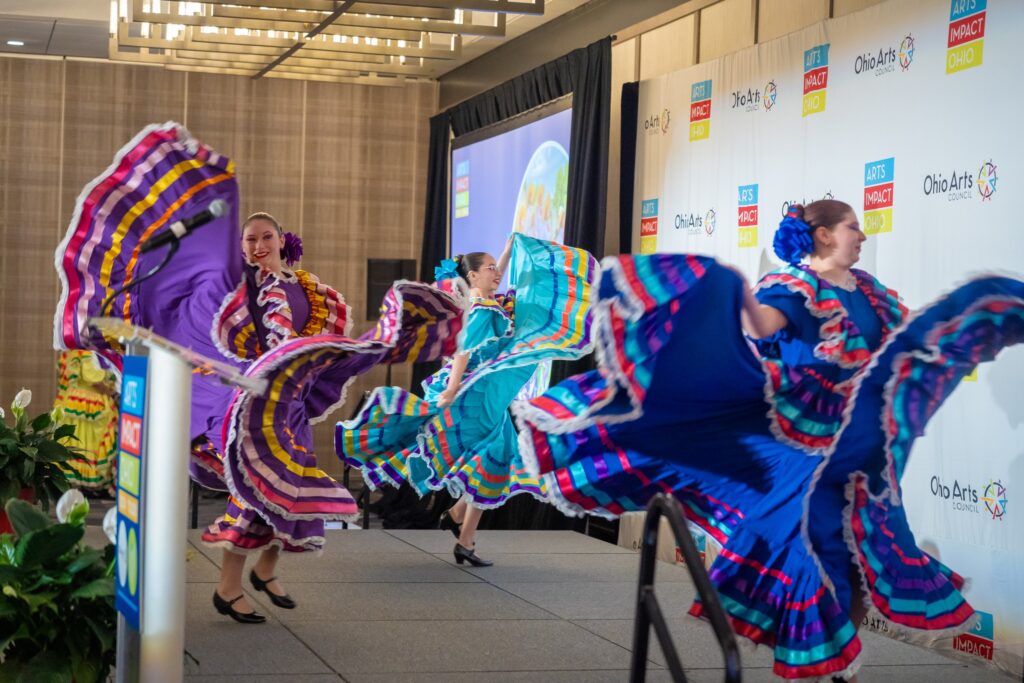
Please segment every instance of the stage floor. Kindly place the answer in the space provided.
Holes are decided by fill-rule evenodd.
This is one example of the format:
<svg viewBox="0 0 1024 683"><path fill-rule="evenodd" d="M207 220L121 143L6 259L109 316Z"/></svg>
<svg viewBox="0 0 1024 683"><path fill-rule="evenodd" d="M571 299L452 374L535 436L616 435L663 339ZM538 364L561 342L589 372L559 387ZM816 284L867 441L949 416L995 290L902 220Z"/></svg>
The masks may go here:
<svg viewBox="0 0 1024 683"><path fill-rule="evenodd" d="M638 557L637 553L570 531L481 531L477 550L496 566L477 569L453 563L454 538L446 531L430 530L331 530L322 557L284 557L278 573L299 607L290 611L273 607L262 593L246 592L269 618L263 625L240 625L216 613L210 601L217 581L220 552L201 545L197 531L190 532L188 572L186 648L199 663L186 663L186 680L196 683L217 681L301 683L424 683L492 681L615 682L628 680ZM966 666L933 653L866 632L861 682L961 683L1010 680L996 673ZM721 658L709 626L684 615L694 594L686 569L659 563L657 589L690 681L722 681ZM772 681L770 650L746 647L742 647L744 681ZM652 634L648 681L670 681L661 652Z"/></svg>

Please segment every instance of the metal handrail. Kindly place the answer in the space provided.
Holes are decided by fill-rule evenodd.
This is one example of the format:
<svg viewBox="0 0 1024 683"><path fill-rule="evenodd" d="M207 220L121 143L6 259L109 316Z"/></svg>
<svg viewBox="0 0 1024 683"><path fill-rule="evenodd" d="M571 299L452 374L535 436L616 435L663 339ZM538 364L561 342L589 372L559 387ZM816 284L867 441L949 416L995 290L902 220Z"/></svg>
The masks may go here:
<svg viewBox="0 0 1024 683"><path fill-rule="evenodd" d="M657 543L661 517L666 517L717 639L725 661L725 682L739 683L741 679L741 664L736 638L715 589L712 585L681 511L679 503L670 495L658 494L649 502L643 530L636 614L635 618L630 683L643 683L646 679L647 660L650 630L653 627L674 682L686 682L686 675L654 591Z"/></svg>

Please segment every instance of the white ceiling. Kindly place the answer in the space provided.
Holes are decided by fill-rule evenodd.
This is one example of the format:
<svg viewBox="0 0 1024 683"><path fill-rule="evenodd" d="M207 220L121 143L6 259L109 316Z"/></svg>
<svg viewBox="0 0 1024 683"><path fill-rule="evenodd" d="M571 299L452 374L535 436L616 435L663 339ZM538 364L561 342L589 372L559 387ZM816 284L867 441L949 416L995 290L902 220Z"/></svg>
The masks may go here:
<svg viewBox="0 0 1024 683"><path fill-rule="evenodd" d="M0 0L0 53L35 54L109 59L110 0ZM461 54L457 59L429 60L431 65L426 74L429 78L438 78L498 46L586 3L589 0L546 0L543 15L507 14L505 37L463 36ZM8 40L21 40L25 46L9 46Z"/></svg>

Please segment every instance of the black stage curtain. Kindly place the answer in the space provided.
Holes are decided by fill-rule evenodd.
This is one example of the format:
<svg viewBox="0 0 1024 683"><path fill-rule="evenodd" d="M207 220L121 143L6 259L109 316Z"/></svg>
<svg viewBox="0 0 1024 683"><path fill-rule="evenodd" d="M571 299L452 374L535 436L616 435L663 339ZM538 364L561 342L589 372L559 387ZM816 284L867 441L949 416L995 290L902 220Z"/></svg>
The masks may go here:
<svg viewBox="0 0 1024 683"><path fill-rule="evenodd" d="M449 130L458 136L501 121L572 93L573 107L565 230L565 244L585 248L599 258L603 255L607 197L608 135L610 117L611 63L611 41L608 37L527 72L453 107L431 119L429 160L423 246L421 256L421 278L433 281L433 269L446 255L448 200ZM480 528L583 528L583 521L567 519L550 506L541 505L529 497L520 496L485 516ZM594 367L590 358L571 363L556 363L551 374L553 382ZM412 391L420 393L420 383L439 367L434 364L419 364L414 369Z"/></svg>
<svg viewBox="0 0 1024 683"><path fill-rule="evenodd" d="M446 256L447 244L448 183L449 149L451 117L447 111L430 118L429 152L423 238L420 263L420 279L425 282L434 282L434 268ZM442 367L439 362L417 364L413 366L411 391L422 398L421 382Z"/></svg>
<svg viewBox="0 0 1024 683"><path fill-rule="evenodd" d="M621 146L619 191L620 195L619 216L619 249L621 254L628 254L632 252L632 231L637 131L639 82L623 83L621 97L621 109L620 132Z"/></svg>

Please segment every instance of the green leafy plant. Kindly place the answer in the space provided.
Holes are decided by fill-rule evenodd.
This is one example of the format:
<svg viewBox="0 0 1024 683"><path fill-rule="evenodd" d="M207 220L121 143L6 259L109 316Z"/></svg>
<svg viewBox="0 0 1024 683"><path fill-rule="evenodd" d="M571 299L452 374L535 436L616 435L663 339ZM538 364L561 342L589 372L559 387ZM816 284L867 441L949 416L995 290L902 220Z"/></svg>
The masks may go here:
<svg viewBox="0 0 1024 683"><path fill-rule="evenodd" d="M20 499L11 499L5 509L16 533L0 535L0 681L43 683L92 683L106 680L115 660L116 644L116 614L114 604L114 546L110 543L102 550L85 546L81 541L89 505L84 499L69 512L64 522L56 523L36 507Z"/></svg>
<svg viewBox="0 0 1024 683"><path fill-rule="evenodd" d="M25 410L31 401L31 392L23 388L17 395L11 407L14 420L13 426L8 426L4 413L0 408L0 505L17 496L22 489L31 489L44 510L49 510L50 501L59 498L69 485L61 465L76 454L76 450L63 443L74 438L74 425L59 425L55 415L43 413L29 420Z"/></svg>

